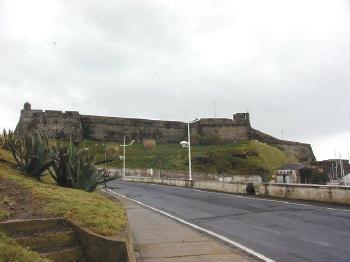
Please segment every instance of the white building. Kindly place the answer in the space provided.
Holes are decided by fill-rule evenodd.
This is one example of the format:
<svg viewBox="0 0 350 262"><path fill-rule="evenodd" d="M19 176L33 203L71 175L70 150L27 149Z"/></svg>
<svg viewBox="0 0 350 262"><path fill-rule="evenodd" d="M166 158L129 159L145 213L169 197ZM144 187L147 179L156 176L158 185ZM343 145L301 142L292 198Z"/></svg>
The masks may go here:
<svg viewBox="0 0 350 262"><path fill-rule="evenodd" d="M350 173L346 175L342 178L343 180L343 182L345 186L350 186Z"/></svg>
<svg viewBox="0 0 350 262"><path fill-rule="evenodd" d="M286 164L276 171L277 173L276 178L276 182L279 183L308 183L310 182L311 172L310 168L303 164L299 163L294 163L296 164Z"/></svg>

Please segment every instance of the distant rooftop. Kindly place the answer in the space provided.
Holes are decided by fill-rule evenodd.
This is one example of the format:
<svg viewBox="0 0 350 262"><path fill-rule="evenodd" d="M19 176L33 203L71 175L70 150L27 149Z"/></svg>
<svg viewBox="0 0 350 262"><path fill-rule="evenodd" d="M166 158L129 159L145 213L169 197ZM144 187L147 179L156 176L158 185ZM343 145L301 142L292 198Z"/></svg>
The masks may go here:
<svg viewBox="0 0 350 262"><path fill-rule="evenodd" d="M303 169L308 168L308 166L304 164L300 163L291 163L287 164L278 169L279 170L299 170Z"/></svg>

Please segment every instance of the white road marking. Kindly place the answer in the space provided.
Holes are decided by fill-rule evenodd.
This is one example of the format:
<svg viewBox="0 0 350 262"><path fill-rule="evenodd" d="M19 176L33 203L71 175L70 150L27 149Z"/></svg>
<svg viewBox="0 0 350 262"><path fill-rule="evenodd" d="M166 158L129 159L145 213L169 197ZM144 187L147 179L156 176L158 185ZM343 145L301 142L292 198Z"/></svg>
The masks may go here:
<svg viewBox="0 0 350 262"><path fill-rule="evenodd" d="M232 194L220 192L216 192L204 190L190 188L180 187L168 185L157 184L138 182L134 182L124 181L122 182L135 183L140 183L149 185L160 186L168 186L185 190L190 190L199 192L203 193L207 193L221 195L229 196L233 198L240 198L256 200L260 201L264 201L281 203L291 205L295 205L323 209L339 211L350 212L350 209L343 209L327 207L318 206L307 204L298 203L285 201L269 199L253 197L235 195L233 192Z"/></svg>
<svg viewBox="0 0 350 262"><path fill-rule="evenodd" d="M264 261L269 262L275 262L275 261L245 246L226 237L218 234L214 232L198 226L194 224L188 222L182 219L163 211L143 203L137 200L128 197L122 194L116 192L110 189L106 188L106 190L112 193L120 196L137 203L138 204L145 207L162 214L173 219L189 226L210 235L215 237L246 252Z"/></svg>

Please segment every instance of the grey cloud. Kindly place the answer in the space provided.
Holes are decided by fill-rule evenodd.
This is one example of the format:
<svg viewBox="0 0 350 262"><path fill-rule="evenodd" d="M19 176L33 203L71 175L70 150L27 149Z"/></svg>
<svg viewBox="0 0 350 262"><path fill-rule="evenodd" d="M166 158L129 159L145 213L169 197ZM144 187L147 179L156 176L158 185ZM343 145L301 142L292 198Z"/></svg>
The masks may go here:
<svg viewBox="0 0 350 262"><path fill-rule="evenodd" d="M59 1L60 13L53 30L48 36L38 39L19 38L13 35L6 23L4 8L0 8L0 110L4 122L0 127L14 127L18 118L19 111L25 101L29 100L35 108L73 110L78 110L86 114L92 114L181 120L214 115L213 101L215 97L217 114L221 117L232 117L233 112L250 111L254 127L278 136L284 129L287 138L309 142L315 137L349 132L350 126L348 118L350 110L349 95L350 69L350 6L344 1L329 1L329 15L316 19L306 11L295 8L291 11L297 17L285 17L287 10L279 2L274 10L262 7L261 14L250 7L248 3L260 5L258 1L207 1L191 2L135 1ZM316 8L313 15L324 15L321 11ZM288 3L288 6L299 6L300 2Z"/></svg>

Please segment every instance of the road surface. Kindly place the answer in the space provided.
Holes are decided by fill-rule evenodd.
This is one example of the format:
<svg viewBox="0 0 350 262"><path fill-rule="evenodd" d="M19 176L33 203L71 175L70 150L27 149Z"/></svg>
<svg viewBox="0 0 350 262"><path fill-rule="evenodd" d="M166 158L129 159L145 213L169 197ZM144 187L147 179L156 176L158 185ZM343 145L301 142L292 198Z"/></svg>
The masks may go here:
<svg viewBox="0 0 350 262"><path fill-rule="evenodd" d="M350 261L350 209L346 207L332 207L328 205L315 205L305 202L304 204L249 197L193 190L184 188L117 181L113 181L108 184L113 190L126 196L171 214L186 221L221 235L239 243L276 261Z"/></svg>

